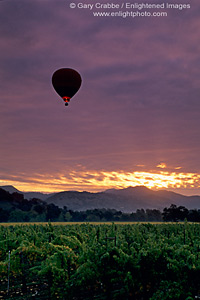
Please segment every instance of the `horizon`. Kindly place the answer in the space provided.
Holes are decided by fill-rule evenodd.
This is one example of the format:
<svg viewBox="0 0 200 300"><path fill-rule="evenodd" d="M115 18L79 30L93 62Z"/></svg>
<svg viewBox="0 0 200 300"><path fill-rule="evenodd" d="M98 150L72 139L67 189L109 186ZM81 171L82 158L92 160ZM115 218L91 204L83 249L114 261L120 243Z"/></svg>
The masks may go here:
<svg viewBox="0 0 200 300"><path fill-rule="evenodd" d="M2 186L1 184L0 188L6 187L8 188L10 187L16 189L20 192L25 193L40 193L48 195L48 194L52 194L64 192L79 192L98 193L105 192L108 190L122 190L132 188L136 188L140 187L142 188L146 188L155 192L163 191L172 192L185 196L191 197L194 196L200 196L199 194L190 193L186 194L184 194L184 190L182 191L177 192L177 190L169 189L165 188L155 189L147 187L143 185L130 186L123 188L115 188L100 190L58 190L50 192L46 192L38 190L22 190L12 185L6 185Z"/></svg>
<svg viewBox="0 0 200 300"><path fill-rule="evenodd" d="M0 184L14 186L25 191L41 191L48 193L64 190L97 191L113 188L125 188L129 186L143 185L152 189L166 189L186 195L200 195L200 141L199 137L200 119L200 55L199 48L200 20L197 12L200 7L199 0L192 0L192 4L182 9L162 8L167 13L167 17L94 17L93 12L100 10L75 8L65 1L51 1L19 0L17 1L0 1L1 18L0 23L1 40L0 75L1 92L0 129L1 138L0 157ZM82 80L80 89L70 102L66 108L63 101L56 93L52 85L52 74L60 68L72 68L80 73ZM163 4L163 0L156 0L157 4ZM106 4L106 0L101 1Z"/></svg>

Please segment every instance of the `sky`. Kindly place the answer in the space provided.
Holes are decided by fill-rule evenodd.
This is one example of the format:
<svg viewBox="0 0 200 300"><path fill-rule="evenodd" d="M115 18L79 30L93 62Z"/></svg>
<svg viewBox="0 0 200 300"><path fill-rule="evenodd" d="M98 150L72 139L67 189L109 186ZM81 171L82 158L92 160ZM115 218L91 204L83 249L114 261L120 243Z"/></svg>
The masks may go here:
<svg viewBox="0 0 200 300"><path fill-rule="evenodd" d="M98 192L111 188L125 188L131 186L144 185L153 189L166 189L187 195L200 194L200 32L200 0L152 0L132 2L120 0L111 1L83 0L28 0L1 0L0 5L0 156L0 185L12 185L23 191L55 192L70 190ZM82 86L67 108L52 86L51 79L55 70L66 67L76 69L82 76ZM144 8L140 11L136 7L138 3L160 5L160 8ZM98 7L108 3L119 4L117 8ZM113 12L115 16L98 16L93 14ZM167 3L179 5L173 8L167 8ZM144 14L154 13L158 16L145 16ZM134 3L135 8L125 8ZM94 5L91 10L87 4Z"/></svg>

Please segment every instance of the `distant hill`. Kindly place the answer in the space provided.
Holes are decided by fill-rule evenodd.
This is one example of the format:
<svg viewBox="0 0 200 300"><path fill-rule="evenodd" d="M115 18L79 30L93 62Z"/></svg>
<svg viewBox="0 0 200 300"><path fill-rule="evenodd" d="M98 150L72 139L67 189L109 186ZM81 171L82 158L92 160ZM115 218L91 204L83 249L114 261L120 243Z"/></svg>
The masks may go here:
<svg viewBox="0 0 200 300"><path fill-rule="evenodd" d="M54 193L49 194L45 194L40 192L23 192L24 197L29 200L35 198L45 201L46 201L46 199L50 197L52 195L54 195Z"/></svg>
<svg viewBox="0 0 200 300"><path fill-rule="evenodd" d="M123 189L116 189L104 191L107 193L110 193L119 197L119 196L124 198L125 199L129 198L129 202L134 203L140 204L139 208L140 207L143 207L144 209L149 208L163 209L163 208L167 206L167 207L171 205L172 203L178 206L184 206L189 209L200 208L200 196L187 196L173 192L165 190L161 190L155 191L151 190L146 187L142 186L138 186L134 187L130 187Z"/></svg>
<svg viewBox="0 0 200 300"><path fill-rule="evenodd" d="M10 193L14 193L15 192L23 194L23 193L11 185L7 185L3 186L0 186L0 188L1 188Z"/></svg>
<svg viewBox="0 0 200 300"><path fill-rule="evenodd" d="M99 193L79 192L71 192L69 191L57 193L50 197L44 200L49 203L53 203L57 206L62 207L66 206L68 209L84 211L84 210L98 208L103 208L120 210L124 212L128 212L135 211L140 208L149 209L162 209L171 205L172 203L178 206L183 205L189 209L200 208L200 196L186 196L172 192L164 190L160 191L154 191L142 186L136 187L131 187L123 189L114 189L108 190L104 192Z"/></svg>
<svg viewBox="0 0 200 300"><path fill-rule="evenodd" d="M8 192L12 194L12 193L16 192L24 195L24 198L28 200L35 198L42 200L47 200L45 199L49 197L54 194L53 193L51 194L46 194L38 192L22 192L17 189L14 187L10 185L5 185L7 186L0 186L0 188L1 188Z"/></svg>
<svg viewBox="0 0 200 300"><path fill-rule="evenodd" d="M122 210L123 210L123 203L121 203L120 199L114 195L110 194L107 194L103 192L97 193L83 192L69 191L65 191L67 192L63 192L57 193L52 196L51 196L45 200L48 203L53 203L56 205L60 207L64 207L65 206L69 209L77 211L83 211L88 209L111 208Z"/></svg>
<svg viewBox="0 0 200 300"><path fill-rule="evenodd" d="M119 210L123 212L132 212L142 208L145 209L156 209L163 210L164 207L168 207L172 204L179 206L184 206L189 209L200 209L200 196L185 196L180 194L165 190L154 191L147 188L143 186L130 187L123 189L112 189L97 193L84 192L70 191L65 191L53 194L46 194L35 192L29 192L23 193L11 186L4 186L3 188L11 193L16 191L23 194L25 199L37 198L47 202L48 204L52 203L61 208L65 206L70 210L79 211L84 211L90 209L100 209L102 208Z"/></svg>

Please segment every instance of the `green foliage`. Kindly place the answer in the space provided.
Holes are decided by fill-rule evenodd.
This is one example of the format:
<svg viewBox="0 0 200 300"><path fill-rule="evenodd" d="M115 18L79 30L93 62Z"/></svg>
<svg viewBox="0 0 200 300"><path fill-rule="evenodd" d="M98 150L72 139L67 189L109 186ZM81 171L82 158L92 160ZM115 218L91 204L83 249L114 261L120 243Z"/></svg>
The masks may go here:
<svg viewBox="0 0 200 300"><path fill-rule="evenodd" d="M179 224L151 224L119 225L114 223L110 225L104 224L94 225L87 223L79 225L54 225L50 222L46 225L30 225L0 226L0 282L1 286L0 297L4 299L50 299L83 300L96 299L103 300L107 299L118 300L142 299L147 300L166 300L170 299L177 300L195 299L199 297L200 287L200 225L187 223ZM10 284L8 289L8 279Z"/></svg>

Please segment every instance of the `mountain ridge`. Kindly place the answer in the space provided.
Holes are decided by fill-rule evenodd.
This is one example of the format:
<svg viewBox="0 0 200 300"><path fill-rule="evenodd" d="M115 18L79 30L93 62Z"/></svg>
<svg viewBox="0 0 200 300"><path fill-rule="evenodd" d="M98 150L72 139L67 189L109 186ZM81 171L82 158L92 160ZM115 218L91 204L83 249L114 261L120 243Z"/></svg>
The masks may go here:
<svg viewBox="0 0 200 300"><path fill-rule="evenodd" d="M66 207L69 209L76 211L82 211L95 208L100 209L102 208L119 210L125 212L132 212L142 208L145 209L157 209L161 210L165 207L169 207L172 203L178 206L184 206L189 209L200 209L200 196L187 196L170 191L162 190L154 191L144 186L137 186L135 187L130 187L123 189L111 189L100 192L93 193L85 191L81 192L75 191L64 191L52 194L46 194L34 192L28 192L23 193L19 191L19 193L22 193L26 199L37 198L45 201L50 204L51 203L55 204L61 208Z"/></svg>
<svg viewBox="0 0 200 300"><path fill-rule="evenodd" d="M51 195L52 195L55 193L47 194L39 192L23 192L15 188L14 186L10 185L6 185L4 186L0 186L0 188L1 188L10 193L12 193L16 192L24 195L24 197L28 200L35 198L37 198L44 201L47 198Z"/></svg>
<svg viewBox="0 0 200 300"><path fill-rule="evenodd" d="M200 208L200 196L187 196L183 195L173 192L165 190L153 191L144 186L138 186L134 187L130 187L123 189L115 189L107 190L103 192L94 193L86 192L71 192L69 191L58 193L46 199L47 202L52 202L62 208L64 205L73 210L82 210L98 208L112 208L126 212L135 211L140 208L149 209L162 209L171 205L172 203L178 206L184 206L190 209L196 208Z"/></svg>

